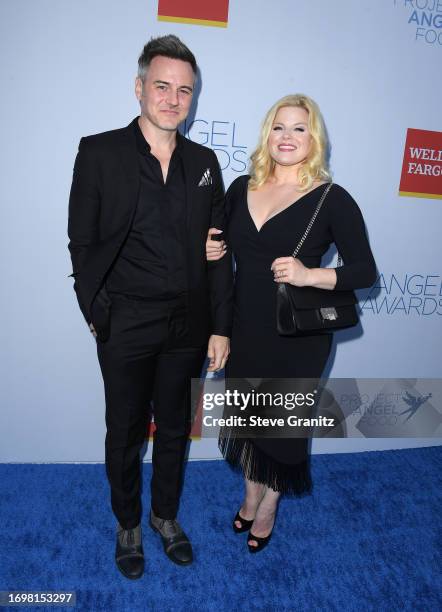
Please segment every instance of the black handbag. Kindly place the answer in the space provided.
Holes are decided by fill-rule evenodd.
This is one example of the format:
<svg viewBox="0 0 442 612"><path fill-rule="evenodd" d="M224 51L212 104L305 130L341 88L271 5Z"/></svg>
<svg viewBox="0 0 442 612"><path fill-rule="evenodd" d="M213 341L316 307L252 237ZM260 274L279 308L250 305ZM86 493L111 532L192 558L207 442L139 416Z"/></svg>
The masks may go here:
<svg viewBox="0 0 442 612"><path fill-rule="evenodd" d="M314 335L331 332L340 329L351 327L357 324L359 319L356 307L357 299L353 291L349 290L340 291L321 289L310 287L297 287L287 283L279 283L277 291L277 332L283 336L293 336ZM326 196L330 190L333 183L329 183L323 193L312 217L300 241L292 255L295 259L302 246L321 208ZM342 259L338 254L338 267Z"/></svg>

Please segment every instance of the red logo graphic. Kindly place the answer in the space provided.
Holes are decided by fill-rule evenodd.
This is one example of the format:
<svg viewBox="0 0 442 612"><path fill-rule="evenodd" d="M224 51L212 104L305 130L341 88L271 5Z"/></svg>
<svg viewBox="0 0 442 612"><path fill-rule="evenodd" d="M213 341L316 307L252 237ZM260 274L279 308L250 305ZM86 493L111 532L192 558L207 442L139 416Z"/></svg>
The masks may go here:
<svg viewBox="0 0 442 612"><path fill-rule="evenodd" d="M158 20L163 21L222 27L227 27L229 0L164 0L158 0Z"/></svg>
<svg viewBox="0 0 442 612"><path fill-rule="evenodd" d="M407 133L399 192L400 196L407 196L427 198L442 198L442 132L414 129L408 128Z"/></svg>
<svg viewBox="0 0 442 612"><path fill-rule="evenodd" d="M200 440L202 433L202 425L203 403L203 396L204 388L205 387L201 386L200 394L198 398L198 404L196 410L195 416L191 430L189 435L190 439L195 440ZM156 429L154 419L152 419L147 427L146 438L152 439L154 437L154 433Z"/></svg>

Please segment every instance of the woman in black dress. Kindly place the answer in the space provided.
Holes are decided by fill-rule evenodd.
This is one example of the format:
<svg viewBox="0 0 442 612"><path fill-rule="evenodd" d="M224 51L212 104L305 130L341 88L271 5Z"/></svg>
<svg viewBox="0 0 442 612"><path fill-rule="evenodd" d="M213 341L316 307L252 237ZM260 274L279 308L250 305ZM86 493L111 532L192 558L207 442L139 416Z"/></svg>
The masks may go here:
<svg viewBox="0 0 442 612"><path fill-rule="evenodd" d="M290 95L279 100L269 111L264 120L258 146L251 158L251 175L238 177L230 186L226 195L227 224L226 240L234 255L236 266L235 283L234 316L230 356L226 366L226 378L320 378L329 356L332 334L303 337L285 337L278 335L276 327L276 285L281 282L332 290L354 289L370 286L375 280L375 265L366 234L362 215L355 201L343 187L333 184L318 216L297 258L290 256L305 231L317 204L330 179L326 158L326 133L320 112L314 101L303 95ZM245 478L245 498L233 522L235 533L250 530L248 541L249 552L258 552L268 543L273 527L279 496L283 493L301 494L311 491L307 438L280 439L227 437L220 436L220 448L227 461L242 468ZM338 268L321 268L321 258L334 242L345 264ZM225 244L211 239L217 228L211 228L207 243L207 259L218 260L225 252Z"/></svg>

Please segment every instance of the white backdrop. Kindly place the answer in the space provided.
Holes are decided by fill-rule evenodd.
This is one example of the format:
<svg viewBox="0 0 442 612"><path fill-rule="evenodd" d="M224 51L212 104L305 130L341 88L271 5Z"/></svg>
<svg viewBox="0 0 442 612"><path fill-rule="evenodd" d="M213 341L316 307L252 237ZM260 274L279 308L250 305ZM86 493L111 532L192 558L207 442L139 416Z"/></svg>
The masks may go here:
<svg viewBox="0 0 442 612"><path fill-rule="evenodd" d="M77 306L70 278L71 267L67 247L67 204L75 154L81 136L127 125L139 110L132 90L138 55L149 37L174 32L193 49L202 71L202 89L190 138L216 149L227 185L245 170L245 162L256 144L260 122L271 103L287 93L303 92L313 97L322 109L332 144L331 163L335 181L346 187L362 208L383 285L376 303L363 299L362 336L339 342L329 375L347 377L440 377L441 297L442 199L399 197L398 192L407 128L441 131L440 109L442 41L432 39L441 31L442 17L430 9L434 0L337 0L274 0L230 0L228 28L157 22L157 2L140 0L122 3L117 0L1 0L0 9L2 95L1 100L1 262L3 297L1 304L1 461L103 461L104 452L104 396L94 343ZM313 452L330 452L434 444L441 440L360 440L314 440ZM435 311L401 308L412 297L426 292L412 283L400 289L412 274L432 277ZM191 458L219 456L213 439L192 443ZM423 13L431 15L432 26L418 27Z"/></svg>

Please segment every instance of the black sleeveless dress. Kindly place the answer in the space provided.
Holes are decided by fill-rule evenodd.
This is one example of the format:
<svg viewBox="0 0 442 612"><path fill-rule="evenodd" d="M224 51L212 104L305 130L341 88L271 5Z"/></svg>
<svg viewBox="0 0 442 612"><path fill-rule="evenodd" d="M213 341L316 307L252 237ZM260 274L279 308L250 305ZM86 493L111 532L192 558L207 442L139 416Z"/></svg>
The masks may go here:
<svg viewBox="0 0 442 612"><path fill-rule="evenodd" d="M250 214L247 199L248 176L241 176L232 183L226 194L227 225L226 240L233 253L236 265L234 303L234 316L230 356L226 365L226 378L321 378L331 349L332 335L300 337L281 337L276 328L276 286L270 264L277 258L291 255L305 230L326 185L320 185L268 220L258 231ZM337 269L337 290L352 289L368 286L374 282L376 271L361 212L352 197L339 185L334 184L327 195L322 208L298 256L304 265L311 268L320 266L322 257L333 241L346 264ZM219 442L220 451L230 464L241 468L248 479L263 483L280 492L298 494L310 491L312 485L310 473L307 438L244 438L228 435L227 430L221 430Z"/></svg>

